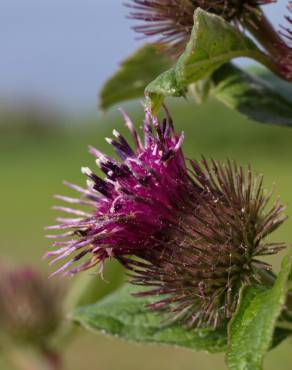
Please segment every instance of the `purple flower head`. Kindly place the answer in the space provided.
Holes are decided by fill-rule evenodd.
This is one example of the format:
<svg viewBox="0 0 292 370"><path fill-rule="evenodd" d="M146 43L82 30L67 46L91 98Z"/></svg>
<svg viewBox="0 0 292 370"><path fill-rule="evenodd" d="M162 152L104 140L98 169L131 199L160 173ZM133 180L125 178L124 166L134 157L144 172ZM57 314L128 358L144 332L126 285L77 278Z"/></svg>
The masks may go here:
<svg viewBox="0 0 292 370"><path fill-rule="evenodd" d="M170 117L160 122L147 111L143 127L144 143L136 132L128 116L124 114L125 122L132 133L135 149L114 129L114 139L107 139L120 158L118 162L90 147L99 167L106 175L104 180L86 167L81 171L89 178L86 189L67 184L82 194L80 200L58 196L59 200L89 206L89 212L61 207L56 208L79 218L59 219L59 224L48 228L62 230L61 234L48 236L62 240L54 243L55 249L46 254L54 257L53 262L70 256L69 261L57 271L66 274L73 274L100 264L101 270L105 259L115 258L125 266L133 284L147 287L139 294L153 296L153 303L148 306L152 309L166 311L170 320L178 320L190 326L216 326L235 311L240 285L264 281L270 266L256 257L276 253L284 247L284 243L269 243L265 241L266 236L276 229L285 219L282 213L284 208L278 200L267 209L271 194L266 194L262 187L262 177L253 175L250 167L247 171L228 160L224 165L212 160L186 161L181 149L183 136L176 135Z"/></svg>
<svg viewBox="0 0 292 370"><path fill-rule="evenodd" d="M30 267L21 267L13 268L7 267L4 263L0 263L0 316L1 336L5 336L5 339L16 341L28 344L33 344L38 346L42 346L50 335L53 334L60 324L62 317L62 296L64 291L60 286L55 283L48 281L47 277L38 271Z"/></svg>
<svg viewBox="0 0 292 370"><path fill-rule="evenodd" d="M55 209L80 217L74 218L58 219L60 224L47 227L52 230L65 230L61 235L49 235L48 238L65 238L65 241L58 241L53 244L60 249L48 252L47 256L55 256L52 262L74 255L58 272L63 271L67 274L73 274L99 264L103 267L104 261L108 258L114 257L118 259L148 249L155 249L155 241L158 234L163 231L165 222L174 222L173 216L170 212L170 204L184 196L183 191L185 182L188 178L183 156L181 150L183 135L177 136L174 132L171 120L166 118L161 125L147 110L143 128L144 136L143 144L128 116L123 112L126 123L133 137L135 148L134 150L123 137L114 129L112 139L107 138L106 141L113 146L121 161L119 162L103 154L91 146L90 151L96 158L96 162L101 171L107 176L104 180L86 167L82 168L82 172L88 177L86 189L69 183L65 184L81 193L81 199L73 199L61 196L56 197L67 202L91 206L92 211L88 213L70 208L55 207ZM72 267L79 259L85 259L84 263Z"/></svg>
<svg viewBox="0 0 292 370"><path fill-rule="evenodd" d="M179 56L184 50L187 43L190 37L193 26L193 19L194 11L199 8L222 17L226 20L236 25L238 29L242 28L248 30L259 43L266 53L270 60L270 68L279 76L289 81L292 80L292 48L291 46L292 32L290 28L286 26L281 26L280 32L276 31L263 12L260 6L278 2L274 0L163 0L129 0L125 5L131 9L129 17L142 22L132 27L135 31L145 36L153 39L160 49L175 57ZM288 1L286 21L292 24L292 20L289 15L292 10L292 2Z"/></svg>

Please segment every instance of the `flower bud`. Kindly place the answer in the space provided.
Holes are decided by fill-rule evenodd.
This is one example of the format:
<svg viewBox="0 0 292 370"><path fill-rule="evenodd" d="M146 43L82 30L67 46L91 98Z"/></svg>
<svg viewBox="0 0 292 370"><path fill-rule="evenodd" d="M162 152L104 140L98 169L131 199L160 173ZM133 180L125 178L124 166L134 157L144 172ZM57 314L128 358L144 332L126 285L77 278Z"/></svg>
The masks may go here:
<svg viewBox="0 0 292 370"><path fill-rule="evenodd" d="M1 264L0 267L0 319L1 335L13 342L17 342L42 346L50 335L54 333L58 326L62 318L62 299L61 295L63 290L41 273L33 268L25 267L9 268Z"/></svg>

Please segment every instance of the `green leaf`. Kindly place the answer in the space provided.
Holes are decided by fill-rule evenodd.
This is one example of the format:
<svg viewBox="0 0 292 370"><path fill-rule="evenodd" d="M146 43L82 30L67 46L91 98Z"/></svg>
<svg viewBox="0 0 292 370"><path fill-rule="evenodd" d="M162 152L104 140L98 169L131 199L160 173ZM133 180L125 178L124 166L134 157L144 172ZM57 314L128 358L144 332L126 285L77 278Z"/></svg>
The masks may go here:
<svg viewBox="0 0 292 370"><path fill-rule="evenodd" d="M292 83L284 80L277 76L273 73L267 69L261 66L252 66L248 68L248 72L249 72L257 76L261 79L265 81L265 82L270 88L274 90L280 95L287 100L292 103Z"/></svg>
<svg viewBox="0 0 292 370"><path fill-rule="evenodd" d="M223 64L232 59L240 57L249 57L267 65L269 62L265 54L260 51L250 38L240 32L229 23L222 18L198 8L194 14L194 24L191 36L184 52L179 58L175 66L168 71L164 73L146 87L146 92L150 99L149 104L155 114L159 107L157 103L167 96L184 96L189 85L197 81L210 75Z"/></svg>
<svg viewBox="0 0 292 370"><path fill-rule="evenodd" d="M292 335L292 330L290 329L282 328L278 328L278 326L275 330L273 337L273 340L270 349L272 349L276 347L286 339L290 336Z"/></svg>
<svg viewBox="0 0 292 370"><path fill-rule="evenodd" d="M282 81L265 69L261 68L253 69L253 73L246 72L231 64L225 64L213 74L212 78L213 86L211 92L215 97L229 107L238 111L250 119L260 122L265 123L281 125L292 125L292 84Z"/></svg>
<svg viewBox="0 0 292 370"><path fill-rule="evenodd" d="M106 262L105 276L105 280L97 279L95 275L88 273L81 274L73 283L68 293L64 302L64 311L67 312L82 306L91 304L100 300L121 286L124 279L124 272L120 265L115 260L110 262ZM76 334L76 326L73 326L71 321L64 320L58 331L57 335L54 336L53 341L55 346L62 346L72 339Z"/></svg>
<svg viewBox="0 0 292 370"><path fill-rule="evenodd" d="M288 280L292 262L291 253L283 259L281 270L272 288L261 286L247 286L242 289L239 306L229 325L229 345L226 357L229 370L258 370L262 369L263 359L266 353L272 345L275 325L285 303L286 297ZM279 337L274 340L279 342ZM279 331L275 334L279 335Z"/></svg>
<svg viewBox="0 0 292 370"><path fill-rule="evenodd" d="M226 328L223 327L215 331L210 329L192 330L185 329L182 325L176 324L167 325L161 323L161 316L145 308L145 303L149 302L149 299L133 297L131 293L135 292L134 288L126 285L111 295L93 305L78 309L72 313L71 318L75 322L79 323L87 329L119 337L126 340L140 342L179 346L199 350L203 350L214 353L226 350Z"/></svg>
<svg viewBox="0 0 292 370"><path fill-rule="evenodd" d="M171 67L170 58L158 52L154 45L148 44L139 49L131 56L121 63L120 69L106 82L102 89L100 97L100 107L105 110L113 105L126 100L135 99L144 96L144 90L149 83L161 73Z"/></svg>

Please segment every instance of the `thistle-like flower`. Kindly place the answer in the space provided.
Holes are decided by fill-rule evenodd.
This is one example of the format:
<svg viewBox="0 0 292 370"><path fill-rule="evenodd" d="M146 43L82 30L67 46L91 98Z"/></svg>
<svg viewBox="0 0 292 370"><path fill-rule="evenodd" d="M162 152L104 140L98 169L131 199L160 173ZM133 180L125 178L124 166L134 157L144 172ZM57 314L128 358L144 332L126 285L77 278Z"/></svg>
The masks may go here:
<svg viewBox="0 0 292 370"><path fill-rule="evenodd" d="M181 54L185 47L189 39L193 26L193 19L194 11L199 7L209 12L220 16L237 26L248 30L261 45L269 55L271 59L271 69L283 78L288 80L292 80L292 50L291 46L292 30L288 27L282 26L279 33L275 30L263 12L261 6L277 2L275 0L128 0L126 6L132 9L129 14L129 18L135 19L143 22L133 27L135 31L147 37L157 37L156 43L161 49L166 51L175 57ZM288 0L288 15L292 10L292 2ZM292 23L292 19L289 15L285 17L288 23Z"/></svg>
<svg viewBox="0 0 292 370"><path fill-rule="evenodd" d="M59 224L47 228L62 231L59 235L49 235L50 238L66 238L53 244L60 248L46 253L54 258L52 262L71 256L70 260L56 272L73 274L100 264L101 269L106 258L114 258L121 262L129 272L132 284L144 286L149 289L140 294L154 296L150 309L167 311L169 319L178 320L192 327L201 326L217 326L221 321L229 318L236 307L240 285L262 282L269 265L257 259L257 257L276 253L284 247L283 243L265 243L265 237L279 227L285 219L282 213L284 208L278 200L268 209L268 205L271 195L265 193L262 187L262 177L253 175L251 169L245 170L228 160L224 165L212 160L186 161L181 149L183 135L178 136L175 132L170 117L160 122L147 111L143 128L144 136L143 143L128 116L124 113L126 123L131 132L135 145L134 150L122 135L114 130L115 139L106 139L113 146L121 161L116 161L91 147L90 151L96 158L96 163L106 176L104 180L88 168L83 168L82 172L89 178L86 189L66 183L82 195L80 199L56 196L61 200L74 204L81 204L89 207L89 212L63 207L55 207L59 210L78 216L78 218L59 218ZM73 265L88 256L82 264Z"/></svg>
<svg viewBox="0 0 292 370"><path fill-rule="evenodd" d="M0 266L0 322L1 332L0 336L4 336L13 342L18 342L40 346L44 346L48 338L57 328L62 318L61 297L63 290L53 282L48 281L48 278L34 269L29 267L22 267L12 268L6 267L3 262Z"/></svg>

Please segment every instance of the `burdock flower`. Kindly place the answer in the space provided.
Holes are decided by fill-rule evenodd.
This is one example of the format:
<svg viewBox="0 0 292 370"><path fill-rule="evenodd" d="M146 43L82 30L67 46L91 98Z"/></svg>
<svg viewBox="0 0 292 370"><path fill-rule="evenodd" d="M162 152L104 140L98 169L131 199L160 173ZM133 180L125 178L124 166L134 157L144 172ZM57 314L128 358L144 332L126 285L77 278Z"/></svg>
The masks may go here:
<svg viewBox="0 0 292 370"><path fill-rule="evenodd" d="M114 139L106 139L114 148L121 161L116 161L93 148L89 150L96 158L96 163L105 175L104 180L88 168L81 169L88 178L87 188L65 183L82 194L80 199L56 196L64 201L89 207L87 211L64 207L55 207L78 218L59 218L59 224L48 228L54 230L61 230L61 234L48 236L52 238L65 239L54 244L58 248L47 253L55 258L52 262L71 256L70 260L56 272L73 274L99 264L102 271L104 260L114 258L121 262L129 272L131 283L147 287L140 294L153 296L153 302L149 308L166 311L170 320L178 320L190 326L217 326L223 320L230 317L236 307L239 289L242 284L251 284L264 281L269 265L259 260L258 257L276 253L284 247L284 243L268 243L264 239L286 219L282 214L284 207L277 201L269 207L271 194L266 194L262 187L262 177L253 175L251 169L245 170L229 160L224 165L212 160L186 161L181 149L183 136L176 135L170 117L160 122L147 111L143 127L144 143L135 130L128 116L124 114L126 123L133 137L135 148L131 147L124 137L114 130Z"/></svg>
<svg viewBox="0 0 292 370"><path fill-rule="evenodd" d="M56 283L50 282L46 276L34 269L29 267L20 267L14 268L6 267L3 262L0 266L0 325L1 331L0 336L7 338L11 341L34 345L42 347L46 342L49 336L55 332L61 320L62 316L61 299L63 291Z"/></svg>
<svg viewBox="0 0 292 370"><path fill-rule="evenodd" d="M189 39L193 26L193 15L195 10L199 7L213 14L219 15L239 28L247 29L261 45L269 55L271 59L271 63L270 67L275 73L288 80L292 80L292 47L291 49L292 30L286 26L282 26L280 32L276 31L263 12L261 6L277 2L275 0L128 0L126 6L132 9L129 15L130 18L143 22L133 27L135 31L148 37L156 37L156 43L164 50L176 57L183 51ZM292 3L290 0L287 7L289 15L285 17L289 24L292 20L289 16L292 10Z"/></svg>

